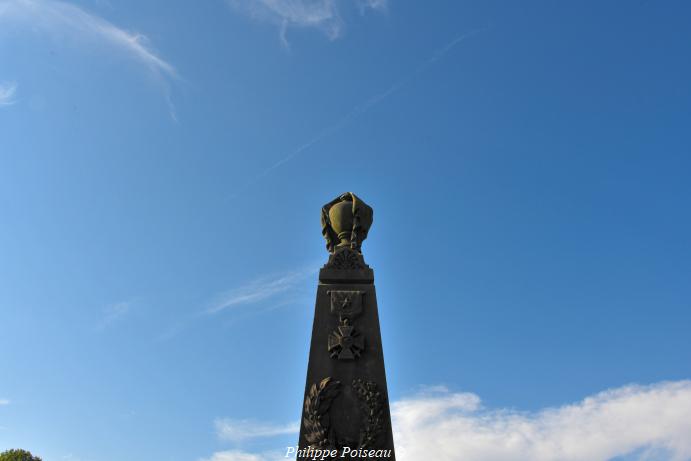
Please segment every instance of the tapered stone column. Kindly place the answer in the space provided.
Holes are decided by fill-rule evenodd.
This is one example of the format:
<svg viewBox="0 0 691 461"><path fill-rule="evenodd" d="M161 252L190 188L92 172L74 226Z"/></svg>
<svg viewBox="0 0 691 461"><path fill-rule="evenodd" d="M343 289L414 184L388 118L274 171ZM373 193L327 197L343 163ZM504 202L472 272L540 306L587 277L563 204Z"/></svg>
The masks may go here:
<svg viewBox="0 0 691 461"><path fill-rule="evenodd" d="M373 271L365 262L360 249L372 222L372 209L352 193L345 193L322 208L322 229L330 256L325 266L320 270L299 441L298 459L313 459L317 450L329 450L337 455L328 459L370 459L395 460L389 405Z"/></svg>

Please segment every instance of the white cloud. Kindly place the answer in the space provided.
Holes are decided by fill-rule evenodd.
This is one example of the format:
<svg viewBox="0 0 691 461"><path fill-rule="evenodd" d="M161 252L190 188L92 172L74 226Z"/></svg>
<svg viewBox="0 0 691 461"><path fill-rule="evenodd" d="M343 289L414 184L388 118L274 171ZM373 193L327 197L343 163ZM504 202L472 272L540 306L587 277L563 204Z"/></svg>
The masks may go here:
<svg viewBox="0 0 691 461"><path fill-rule="evenodd" d="M5 406L10 404L12 402L8 399L0 399L0 406Z"/></svg>
<svg viewBox="0 0 691 461"><path fill-rule="evenodd" d="M280 435L293 434L298 433L300 425L299 421L282 425L259 422L251 420L235 420L227 419L216 419L215 424L217 434L220 439L238 442L249 439L271 437Z"/></svg>
<svg viewBox="0 0 691 461"><path fill-rule="evenodd" d="M15 103L15 97L17 86L16 82L0 82L0 106L6 106L11 105Z"/></svg>
<svg viewBox="0 0 691 461"><path fill-rule="evenodd" d="M269 22L279 26L283 43L287 45L285 35L287 29L292 27L315 28L323 32L332 40L341 36L343 28L343 21L339 13L339 0L228 0L232 6L258 20ZM387 0L355 0L355 4L359 7L362 14L369 9L382 11L386 9Z"/></svg>
<svg viewBox="0 0 691 461"><path fill-rule="evenodd" d="M306 269L288 272L274 277L263 277L255 280L243 286L231 290L218 296L206 312L210 314L214 314L224 310L242 305L254 303L271 298L276 295L285 293L291 290L304 281L315 272L313 269Z"/></svg>
<svg viewBox="0 0 691 461"><path fill-rule="evenodd" d="M267 459L262 455L249 453L236 450L231 450L229 451L224 451L215 453L209 458L200 459L199 461L264 461Z"/></svg>
<svg viewBox="0 0 691 461"><path fill-rule="evenodd" d="M286 461L295 460L295 455L286 456L287 450L279 450L257 453L252 453L239 450L227 450L214 453L210 458L199 459L198 461Z"/></svg>
<svg viewBox="0 0 691 461"><path fill-rule="evenodd" d="M617 457L634 454L632 459L646 459L653 453L664 453L664 459L671 461L691 460L691 381L681 381L647 386L629 386L596 394L577 403L530 413L507 410L489 410L481 407L479 397L473 394L453 393L446 392L421 395L392 404L392 413L398 461L409 461L421 459L479 461L607 461Z"/></svg>
<svg viewBox="0 0 691 461"><path fill-rule="evenodd" d="M473 393L453 393L443 386L429 387L419 394L391 404L397 460L402 461L416 461L424 459L443 461L610 461L625 458L630 461L691 461L691 381L676 381L644 386L632 385L602 392L575 403L533 412L521 412L510 409L489 409L482 406L480 398ZM245 438L297 434L300 425L294 423L282 426L252 422L247 430L242 428L242 421L218 420L217 427L219 436L236 442ZM255 454L237 451L218 452L206 461L266 461L279 458L266 453Z"/></svg>
<svg viewBox="0 0 691 461"><path fill-rule="evenodd" d="M88 39L109 45L145 67L152 74L165 86L166 96L170 105L167 80L177 78L177 73L175 67L159 56L152 48L148 39L142 34L124 30L101 18L67 2L55 0L0 0L0 23L7 23L14 24L29 30L44 32L60 38L74 34L82 44ZM175 116L171 105L171 116Z"/></svg>

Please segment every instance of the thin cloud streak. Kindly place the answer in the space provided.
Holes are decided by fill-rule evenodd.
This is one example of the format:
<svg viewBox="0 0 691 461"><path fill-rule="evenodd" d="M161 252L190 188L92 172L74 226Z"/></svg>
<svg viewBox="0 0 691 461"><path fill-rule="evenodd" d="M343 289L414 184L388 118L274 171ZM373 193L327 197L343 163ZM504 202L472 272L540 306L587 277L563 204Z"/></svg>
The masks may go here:
<svg viewBox="0 0 691 461"><path fill-rule="evenodd" d="M147 37L139 33L127 31L114 25L106 20L69 3L57 0L0 0L0 21L18 25L31 30L38 30L62 37L65 32L77 34L81 41L86 37L109 44L116 49L121 51L147 69L158 81L162 85L172 118L176 119L170 96L170 88L169 81L180 78L174 66L162 58L153 50Z"/></svg>
<svg viewBox="0 0 691 461"><path fill-rule="evenodd" d="M298 421L282 425L273 424L260 422L252 420L235 420L226 418L224 419L217 419L214 423L217 435L219 439L235 442L239 442L250 439L272 437L282 435L288 435L298 433L300 426L300 422Z"/></svg>
<svg viewBox="0 0 691 461"><path fill-rule="evenodd" d="M0 399L0 406L5 406L10 405L11 401L8 399Z"/></svg>
<svg viewBox="0 0 691 461"><path fill-rule="evenodd" d="M0 106L7 106L12 105L16 103L15 97L17 86L18 86L16 82L0 82Z"/></svg>
<svg viewBox="0 0 691 461"><path fill-rule="evenodd" d="M300 284L304 282L316 272L314 264L308 269L301 269L284 273L273 277L260 277L242 286L233 289L218 296L209 308L205 309L207 314L216 314L227 309L249 304L253 304L273 297L279 294L285 294L294 289Z"/></svg>
<svg viewBox="0 0 691 461"><path fill-rule="evenodd" d="M156 337L155 341L169 341L186 329L208 320L210 316L215 316L227 311L232 311L233 315L223 321L226 326L239 321L246 317L271 311L287 305L293 305L303 302L304 289L312 285L306 283L316 272L320 264L314 263L294 270L272 275L259 277L246 283L216 295L207 303L205 308L189 313L170 324L166 330ZM252 309L245 308L252 305Z"/></svg>
<svg viewBox="0 0 691 461"><path fill-rule="evenodd" d="M287 155L252 178L240 189L230 195L230 199L235 199L243 192L267 176L278 168L292 160L322 140L340 131L351 122L364 114L385 100L403 89L417 77L424 72L445 56L453 49L465 40L487 29L478 29L458 36L438 50L428 59L411 72L395 82L384 91L371 97L351 110L335 122L327 127L314 137L291 152Z"/></svg>

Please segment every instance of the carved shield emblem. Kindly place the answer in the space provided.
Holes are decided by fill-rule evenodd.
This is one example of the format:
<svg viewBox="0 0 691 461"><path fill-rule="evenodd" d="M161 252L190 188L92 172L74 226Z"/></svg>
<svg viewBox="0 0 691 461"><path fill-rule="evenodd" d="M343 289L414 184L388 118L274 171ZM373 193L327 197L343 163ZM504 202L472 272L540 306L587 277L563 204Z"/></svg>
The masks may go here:
<svg viewBox="0 0 691 461"><path fill-rule="evenodd" d="M340 319L352 319L359 315L362 311L364 303L363 300L365 292L361 291L340 291L332 290L328 292L331 298L331 313L339 316Z"/></svg>

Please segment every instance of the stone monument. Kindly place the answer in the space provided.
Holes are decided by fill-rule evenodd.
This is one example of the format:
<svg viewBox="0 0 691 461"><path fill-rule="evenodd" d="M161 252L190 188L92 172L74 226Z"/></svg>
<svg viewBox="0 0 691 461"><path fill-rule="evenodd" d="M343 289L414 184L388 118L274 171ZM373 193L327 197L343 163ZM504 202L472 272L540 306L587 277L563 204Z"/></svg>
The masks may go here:
<svg viewBox="0 0 691 461"><path fill-rule="evenodd" d="M323 206L321 216L322 232L326 240L326 247L330 254L328 261L320 270L300 432L297 459L378 459L395 460L394 448L373 272L363 259L361 247L373 222L373 210L353 193L347 192Z"/></svg>

